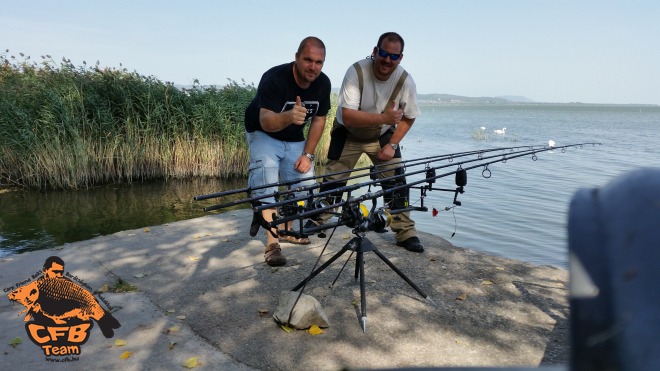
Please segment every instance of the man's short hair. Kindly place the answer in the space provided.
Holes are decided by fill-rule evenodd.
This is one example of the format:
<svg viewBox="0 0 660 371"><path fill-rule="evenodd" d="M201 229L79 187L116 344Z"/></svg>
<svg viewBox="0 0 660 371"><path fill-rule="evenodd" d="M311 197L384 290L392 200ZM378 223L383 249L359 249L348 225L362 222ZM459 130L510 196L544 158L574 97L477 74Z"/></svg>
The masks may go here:
<svg viewBox="0 0 660 371"><path fill-rule="evenodd" d="M43 267L43 271L52 267L53 263L56 263L64 267L65 263L64 262L60 257L56 256L49 256L45 261Z"/></svg>
<svg viewBox="0 0 660 371"><path fill-rule="evenodd" d="M312 36L308 36L302 40L297 51L296 55L298 55L302 52L305 47L307 43L309 43L313 46L320 48L322 48L325 52L325 46L323 42L319 38Z"/></svg>
<svg viewBox="0 0 660 371"><path fill-rule="evenodd" d="M376 46L381 49L382 43L386 38L388 41L395 42L400 42L401 46L401 53L403 53L404 47L404 41L403 39L398 33L394 32L386 32L379 37L378 42Z"/></svg>

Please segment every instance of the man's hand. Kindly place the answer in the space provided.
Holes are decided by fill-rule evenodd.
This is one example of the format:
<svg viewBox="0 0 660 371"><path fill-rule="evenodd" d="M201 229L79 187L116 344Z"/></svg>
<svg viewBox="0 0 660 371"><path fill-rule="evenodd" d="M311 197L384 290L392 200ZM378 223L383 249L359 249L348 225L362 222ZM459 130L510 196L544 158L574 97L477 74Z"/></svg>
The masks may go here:
<svg viewBox="0 0 660 371"><path fill-rule="evenodd" d="M296 96L296 103L294 107L289 111L291 116L291 123L298 125L302 125L305 123L305 119L307 114L307 110L302 104L300 96Z"/></svg>
<svg viewBox="0 0 660 371"><path fill-rule="evenodd" d="M308 172L312 167L312 160L306 156L305 155L301 155L295 163L294 165L294 169L303 174Z"/></svg>
<svg viewBox="0 0 660 371"><path fill-rule="evenodd" d="M395 150L388 144L386 144L377 154L377 158L380 160L384 161L388 161L392 159L393 158L395 154Z"/></svg>
<svg viewBox="0 0 660 371"><path fill-rule="evenodd" d="M401 120L403 116L403 109L395 109L395 101L392 101L391 103L384 111L381 115L384 119L384 124L391 125L397 125Z"/></svg>

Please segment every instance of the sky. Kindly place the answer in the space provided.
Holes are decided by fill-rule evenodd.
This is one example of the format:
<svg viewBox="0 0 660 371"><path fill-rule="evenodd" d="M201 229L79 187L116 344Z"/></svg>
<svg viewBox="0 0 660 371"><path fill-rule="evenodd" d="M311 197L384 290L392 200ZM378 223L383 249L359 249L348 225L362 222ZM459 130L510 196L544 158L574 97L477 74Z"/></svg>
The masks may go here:
<svg viewBox="0 0 660 371"><path fill-rule="evenodd" d="M286 1L201 1L137 0L123 1L41 0L19 1L0 0L0 54L17 55L22 52L38 62L41 55L50 55L57 61L65 57L75 65L99 63L104 67L123 68L179 85L191 85L196 78L203 85L223 85L230 81L257 85L262 74L272 66L292 61L300 40L307 36L317 36L325 42L327 55L323 70L330 78L334 89L340 87L345 72L352 63L369 55L381 34L388 31L399 32L406 42L402 64L414 78L419 94L439 93L473 97L522 96L537 102L573 103L660 104L660 0L621 1L599 0L479 0L445 1L411 0L290 2Z"/></svg>

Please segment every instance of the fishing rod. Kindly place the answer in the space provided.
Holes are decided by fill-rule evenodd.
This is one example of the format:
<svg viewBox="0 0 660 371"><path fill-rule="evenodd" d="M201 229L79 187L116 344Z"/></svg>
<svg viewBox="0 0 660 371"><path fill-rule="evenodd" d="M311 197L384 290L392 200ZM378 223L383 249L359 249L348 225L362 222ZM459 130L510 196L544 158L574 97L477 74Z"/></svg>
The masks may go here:
<svg viewBox="0 0 660 371"><path fill-rule="evenodd" d="M488 165L500 162L504 163L511 159L532 155L533 161L537 159L536 154L542 152L553 150L560 150L564 153L567 148L574 147L582 148L585 144L596 145L601 143L578 143L561 146L525 146L526 150L511 150L508 154L485 156L480 155L475 159L465 160L460 162L433 167L428 167L423 170L396 175L389 177L346 186L305 196L291 197L279 202L255 206L253 209L256 214L268 209L280 208L280 216L268 224L269 228L294 220L313 218L321 214L331 212L337 209L345 210L347 208L352 211L354 206L368 200L372 200L402 191L406 191L412 188L420 190L420 206L414 207L408 206L408 201L404 201L404 207L392 208L400 205L385 205L384 208L388 208L388 214L392 215L408 211L429 211L422 203L427 191L446 191L455 193L453 203L456 207L462 204L457 199L458 194L464 193L464 187L467 182L467 170L483 167L482 175L485 179L490 177L491 173ZM412 182L381 189L375 192L368 190L366 194L351 198L351 193L365 186L369 187L390 180L396 180L424 173L426 178ZM457 189L433 188L435 180L455 174ZM314 202L314 198L326 200L328 196L347 192L347 198L334 203L328 203ZM333 223L310 229L306 229L300 236L306 235L337 226ZM437 175L435 171L446 168L452 166L457 166L456 170L451 171ZM295 231L282 231L286 234L296 235ZM346 220L343 224L340 219L339 225L345 225ZM347 224L354 224L350 220ZM427 183L424 187L419 185ZM469 165L477 161L477 164ZM404 195L398 195L400 199Z"/></svg>
<svg viewBox="0 0 660 371"><path fill-rule="evenodd" d="M377 175L400 168L404 169L422 165L427 165L433 162L446 160L451 163L456 159L476 154L481 155L492 152L499 151L513 151L523 148L543 148L547 146L532 146L527 145L523 146L502 147L460 152L433 156L403 161L395 164L381 165L374 165L358 168L312 176L286 182L279 183L272 183L251 188L249 187L209 194L196 196L192 198L197 201L223 197L244 192L249 196L241 199L205 207L203 211L211 211L239 205L245 203L250 203L254 204L268 198L273 197L277 200L292 193L300 193L311 192L321 187L332 188L334 184L343 183L369 175L372 179L376 179ZM316 182L314 184L292 188L291 186L304 181L319 179L354 172L358 174L341 179L332 181ZM279 187L282 186L288 186L288 188L271 193L258 196L249 197L252 191L267 188ZM365 170L369 170L368 174L360 174L358 173Z"/></svg>
<svg viewBox="0 0 660 371"><path fill-rule="evenodd" d="M317 180L326 177L361 171L368 170L370 174L377 174L392 170L387 167L392 165L372 165L368 166L319 175L315 175L294 180L283 182L272 183L253 187L248 187L237 189L202 195L194 196L193 199L197 201L205 200L213 198L219 198L239 193L247 193L248 195L253 191L267 188L283 186L288 187L303 182L311 180ZM451 162L456 158L482 153L487 153L497 151L515 150L521 148L527 148L531 146L512 146L468 151L432 156L402 161L397 163L408 167L412 167L431 162L446 160ZM223 208L237 205L242 203L256 201L273 196L275 194L268 194L263 196L248 198L242 200L234 201L230 203L211 206L204 208L204 211L211 211ZM282 195L294 192L298 192L312 190L320 186L314 185L310 186L303 186L293 189L288 189L280 191L275 195ZM360 174L337 181L326 182L326 184L356 179L365 176ZM379 169L385 167L387 169Z"/></svg>
<svg viewBox="0 0 660 371"><path fill-rule="evenodd" d="M206 212L249 202L253 207L254 216L253 225L257 224L269 230L289 221L313 218L325 212L340 216L346 212L346 217L340 219L339 224L355 224L355 208L359 203L393 194L393 200L399 200L396 205L391 204L385 205L390 215L408 211L428 211L423 202L427 192L435 190L440 191L454 192L454 205L460 206L461 202L457 200L458 194L464 193L464 187L467 181L467 170L483 167L482 176L489 179L491 173L488 165L530 155L534 161L537 153L553 150L560 150L564 153L567 148L601 144L593 142L556 146L551 141L549 145L531 145L485 149L447 154L403 161L388 168L375 170L356 177L370 177L369 181L346 185L315 193L314 190L333 182L319 183L294 189L279 190L266 196L250 197L204 208ZM298 231L278 231L278 233L286 233L297 236L303 236L336 226L336 223L303 230L302 223ZM446 189L433 187L435 180L455 174L457 189ZM199 200L244 192L249 192L250 188L242 188L193 198ZM409 189L420 189L420 206L410 207L408 201ZM420 165L425 165L424 169L416 171L396 173L392 176L379 178L379 174L399 169L411 168ZM278 208L279 214L272 222L265 222L261 216L261 211ZM371 187L386 182L395 182L394 186L385 187L377 192L371 192ZM336 202L329 202L330 197L347 192L347 199ZM424 179L408 183L405 178L424 173ZM367 193L357 197L352 197L351 193L367 186ZM444 169L454 165L458 169L437 175L436 170ZM448 164L433 167L429 164L446 159ZM316 179L346 172L329 173L308 178ZM279 201L271 203L258 202L269 196ZM455 162L453 161L476 154L477 158ZM281 185L278 182L266 185L270 187ZM307 193L296 197L292 192ZM363 170L375 168L372 166L359 168ZM256 230L251 229L251 235L256 235ZM507 153L489 154L496 151ZM346 184L347 179L343 179L341 184ZM375 203L371 212L376 212ZM337 208L343 211L336 212ZM297 181L289 183L294 185Z"/></svg>

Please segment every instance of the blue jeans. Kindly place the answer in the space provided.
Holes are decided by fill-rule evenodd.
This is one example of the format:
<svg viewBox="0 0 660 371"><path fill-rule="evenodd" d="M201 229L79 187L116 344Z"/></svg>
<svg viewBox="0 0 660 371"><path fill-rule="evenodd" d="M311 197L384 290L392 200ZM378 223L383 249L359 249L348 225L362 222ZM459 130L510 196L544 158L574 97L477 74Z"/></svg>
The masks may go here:
<svg viewBox="0 0 660 371"><path fill-rule="evenodd" d="M275 139L260 131L256 131L252 133L245 132L250 152L250 161L249 168L248 187L253 188L270 184L275 184L274 186L251 190L251 197L257 197L268 194L272 194L278 190L277 183L293 181L304 178L312 177L314 174L314 164L307 173L301 173L294 169L294 165L304 151L305 141L297 142L288 142ZM290 186L293 188L303 186L312 185L316 182L313 178L305 181L295 183ZM267 203L277 201L273 199L265 198L260 201ZM308 192L296 193L297 196L308 194Z"/></svg>

